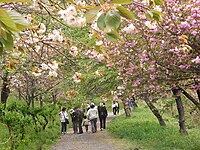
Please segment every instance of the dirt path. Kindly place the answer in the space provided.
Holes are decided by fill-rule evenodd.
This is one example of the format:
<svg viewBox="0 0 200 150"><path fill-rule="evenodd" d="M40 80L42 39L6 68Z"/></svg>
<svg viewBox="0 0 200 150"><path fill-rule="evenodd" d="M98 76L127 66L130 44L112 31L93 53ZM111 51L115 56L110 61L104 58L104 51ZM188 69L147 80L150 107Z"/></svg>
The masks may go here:
<svg viewBox="0 0 200 150"><path fill-rule="evenodd" d="M72 129L69 129L67 134L60 137L62 138L58 140L57 144L52 147L51 150L131 150L131 149L126 147L128 146L120 140L112 137L111 136L108 132L107 130L101 131L100 131L98 126L98 131L95 133L91 133L90 125L89 130L88 134L84 132L83 134L73 134L73 133ZM109 113L108 117L108 121L110 121L114 116L110 113Z"/></svg>

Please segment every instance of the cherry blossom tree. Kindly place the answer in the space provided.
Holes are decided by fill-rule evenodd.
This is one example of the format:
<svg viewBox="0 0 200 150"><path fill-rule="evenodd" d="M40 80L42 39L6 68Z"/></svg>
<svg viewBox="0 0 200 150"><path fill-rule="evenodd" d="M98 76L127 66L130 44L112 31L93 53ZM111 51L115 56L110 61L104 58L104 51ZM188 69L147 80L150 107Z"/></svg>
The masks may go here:
<svg viewBox="0 0 200 150"><path fill-rule="evenodd" d="M179 111L181 132L186 133L184 122L184 111L180 96L180 91L186 96L199 108L199 102L184 90L186 89L196 90L199 98L199 40L199 0L182 1L168 0L169 1L155 0L137 0L133 1L129 0L98 0L92 1L88 0L82 1L78 0L58 1L35 0L32 4L6 3L3 7L13 9L26 16L32 26L28 29L20 33L20 38L16 38L15 50L20 50L30 54L26 60L26 70L28 70L28 80L31 76L39 78L44 75L62 78L67 73L68 78L70 75L74 82L79 84L84 78L79 65L77 58L85 57L102 62L109 68L118 68L118 79L124 88L122 98L125 105L128 97L133 95L143 98L147 104L159 121L161 125L165 125L161 115L150 100L169 96L169 91L172 90L176 98L177 106ZM71 29L78 32L85 30L87 37L79 38L70 33ZM55 69L51 67L56 60L56 64L61 63L66 70ZM33 62L29 61L37 57Z"/></svg>

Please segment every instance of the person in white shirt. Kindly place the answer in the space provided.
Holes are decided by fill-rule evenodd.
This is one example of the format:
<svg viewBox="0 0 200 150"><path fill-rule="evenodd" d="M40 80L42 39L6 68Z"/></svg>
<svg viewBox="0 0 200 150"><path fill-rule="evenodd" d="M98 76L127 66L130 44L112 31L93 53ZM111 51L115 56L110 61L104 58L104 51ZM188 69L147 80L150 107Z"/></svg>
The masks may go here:
<svg viewBox="0 0 200 150"><path fill-rule="evenodd" d="M119 110L120 108L119 109L119 104L117 100L115 104L116 106L116 114L120 115L119 114Z"/></svg>
<svg viewBox="0 0 200 150"><path fill-rule="evenodd" d="M90 108L87 113L87 116L91 123L92 134L93 132L94 134L97 130L97 123L98 113L97 109L96 109L94 104L91 104Z"/></svg>
<svg viewBox="0 0 200 150"><path fill-rule="evenodd" d="M67 114L66 109L64 106L59 114L61 123L61 132L62 134L66 134L67 129L67 125L68 121L67 123L68 117L68 112Z"/></svg>
<svg viewBox="0 0 200 150"><path fill-rule="evenodd" d="M84 115L83 126L85 126L85 129L87 133L88 131L89 121L86 115L85 117Z"/></svg>
<svg viewBox="0 0 200 150"><path fill-rule="evenodd" d="M113 101L112 104L113 114L116 115L117 111L117 105L115 101Z"/></svg>

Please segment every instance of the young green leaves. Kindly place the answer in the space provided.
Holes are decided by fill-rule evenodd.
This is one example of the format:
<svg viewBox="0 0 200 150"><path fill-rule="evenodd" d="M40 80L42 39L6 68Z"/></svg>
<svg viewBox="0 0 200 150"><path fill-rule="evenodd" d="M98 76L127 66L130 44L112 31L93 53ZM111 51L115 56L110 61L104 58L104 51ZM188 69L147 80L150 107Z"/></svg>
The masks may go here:
<svg viewBox="0 0 200 150"><path fill-rule="evenodd" d="M121 17L119 13L120 12L118 12L114 10L111 10L106 13L101 14L98 19L97 21L97 25L99 29L103 31L107 31L106 36L109 40L114 41L116 41L120 37L117 32L118 28L120 27L121 21Z"/></svg>
<svg viewBox="0 0 200 150"><path fill-rule="evenodd" d="M13 46L13 34L14 32L18 32L28 27L29 25L28 21L20 14L14 11L9 11L4 9L0 9L0 42L0 55L5 47L6 49L11 50L12 50Z"/></svg>
<svg viewBox="0 0 200 150"><path fill-rule="evenodd" d="M1 8L0 9L0 55L1 57L4 48L9 49L7 50L12 50L13 46L13 40L14 32L18 32L28 27L29 25L28 21L20 14L19 13L15 11L11 11ZM0 3L9 2L31 2L31 0L0 0Z"/></svg>

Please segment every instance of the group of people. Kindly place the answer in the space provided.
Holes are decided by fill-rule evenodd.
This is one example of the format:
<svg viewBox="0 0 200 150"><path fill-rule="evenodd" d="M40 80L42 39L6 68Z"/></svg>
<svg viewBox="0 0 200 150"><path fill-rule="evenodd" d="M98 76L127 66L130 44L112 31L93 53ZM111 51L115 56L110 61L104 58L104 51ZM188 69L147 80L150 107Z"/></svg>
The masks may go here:
<svg viewBox="0 0 200 150"><path fill-rule="evenodd" d="M99 117L100 125L100 130L106 129L106 119L108 115L107 109L104 102L103 102L98 105L100 106L95 106L94 102L89 105L91 106L87 108L87 112L77 107L74 108L69 111L71 118L74 134L82 134L83 132L83 126L85 127L85 131L88 132L89 122L91 125L91 129L92 133L98 132L97 131L97 121ZM62 134L66 134L67 129L67 125L69 122L69 117L65 107L64 107L59 114L61 123L61 132Z"/></svg>

